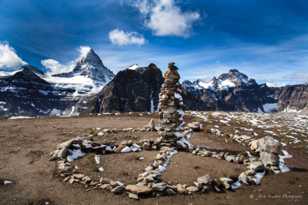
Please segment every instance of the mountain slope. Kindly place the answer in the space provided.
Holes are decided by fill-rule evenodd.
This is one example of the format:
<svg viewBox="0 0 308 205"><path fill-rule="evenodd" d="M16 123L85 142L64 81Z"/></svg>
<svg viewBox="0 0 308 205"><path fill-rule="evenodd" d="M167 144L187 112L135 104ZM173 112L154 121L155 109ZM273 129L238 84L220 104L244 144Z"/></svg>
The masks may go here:
<svg viewBox="0 0 308 205"><path fill-rule="evenodd" d="M276 93L279 103L279 107L281 111L293 111L308 110L308 84L303 84L299 85L291 85L282 87L277 89L277 95Z"/></svg>

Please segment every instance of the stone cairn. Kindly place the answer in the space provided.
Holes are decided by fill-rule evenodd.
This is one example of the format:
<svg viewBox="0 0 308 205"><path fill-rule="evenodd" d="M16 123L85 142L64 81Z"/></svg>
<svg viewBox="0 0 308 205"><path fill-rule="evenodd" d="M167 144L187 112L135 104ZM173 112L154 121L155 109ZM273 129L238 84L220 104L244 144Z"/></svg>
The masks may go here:
<svg viewBox="0 0 308 205"><path fill-rule="evenodd" d="M164 82L161 88L161 91L159 97L159 105L161 124L161 128L159 132L160 136L161 136L160 141L160 146L175 147L183 149L188 149L190 146L183 133L183 129L184 121L183 122L184 113L183 109L184 107L182 95L182 91L180 83L179 84L180 76L178 72L177 73L178 68L176 67L174 63L169 63L167 72L164 75Z"/></svg>

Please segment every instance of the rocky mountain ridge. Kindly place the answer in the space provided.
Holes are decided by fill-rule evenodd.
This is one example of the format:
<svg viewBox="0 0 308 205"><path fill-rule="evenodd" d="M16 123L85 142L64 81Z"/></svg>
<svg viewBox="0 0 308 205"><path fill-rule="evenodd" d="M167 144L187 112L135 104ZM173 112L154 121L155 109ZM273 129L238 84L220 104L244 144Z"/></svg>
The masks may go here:
<svg viewBox="0 0 308 205"><path fill-rule="evenodd" d="M192 110L210 110L233 111L258 112L294 111L306 110L308 106L308 85L293 85L281 87L269 87L265 84L258 84L254 79L250 79L244 74L235 69L231 69L228 73L224 73L217 77L215 77L209 81L197 80L192 82L190 81L184 81L182 85L185 91L184 100L187 109Z"/></svg>
<svg viewBox="0 0 308 205"><path fill-rule="evenodd" d="M69 116L74 115L104 112L150 112L157 111L159 94L163 81L162 72L154 63L144 67L135 64L119 72L115 76L109 69L105 67L98 55L90 48L76 63L73 70L69 72L51 76L43 73L34 67L29 65L22 66L19 70L10 75L0 77L0 116L4 117L17 116L42 116L65 115ZM288 111L293 111L308 110L308 85L295 85L280 87L269 87L265 84L259 84L253 79L235 69L231 69L230 71L213 78L209 81L200 80L192 81L183 81L182 85L183 89L183 99L186 110L200 110L207 111L211 110L257 112Z"/></svg>

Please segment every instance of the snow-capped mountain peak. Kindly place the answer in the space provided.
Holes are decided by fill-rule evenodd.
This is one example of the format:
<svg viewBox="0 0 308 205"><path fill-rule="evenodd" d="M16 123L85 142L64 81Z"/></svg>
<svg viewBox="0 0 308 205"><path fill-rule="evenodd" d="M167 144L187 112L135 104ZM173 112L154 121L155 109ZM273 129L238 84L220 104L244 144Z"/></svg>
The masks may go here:
<svg viewBox="0 0 308 205"><path fill-rule="evenodd" d="M54 77L67 77L65 78L71 77L82 76L91 80L93 80L94 83L99 85L103 85L109 82L114 76L113 72L104 66L103 62L102 61L92 48L86 47L82 47L80 51L81 55L79 59L77 60L76 64L71 72L59 74L54 75Z"/></svg>
<svg viewBox="0 0 308 205"><path fill-rule="evenodd" d="M197 89L201 89L220 90L224 90L235 87L246 86L252 85L256 83L254 79L249 79L248 76L242 73L235 69L232 69L227 72L229 73L224 73L220 75L216 78L217 77L213 77L210 81L202 80L197 80L192 83L195 88Z"/></svg>
<svg viewBox="0 0 308 205"><path fill-rule="evenodd" d="M110 81L114 76L114 74L109 69L105 67L102 61L99 56L95 53L93 49L90 48L82 57L76 64L76 65L73 70L74 76L79 75L85 76L90 78L99 83L106 83Z"/></svg>
<svg viewBox="0 0 308 205"><path fill-rule="evenodd" d="M103 63L100 58L95 52L92 48L89 48L87 47L83 49L81 47L81 55L78 62L76 63L81 63L98 64L103 64Z"/></svg>

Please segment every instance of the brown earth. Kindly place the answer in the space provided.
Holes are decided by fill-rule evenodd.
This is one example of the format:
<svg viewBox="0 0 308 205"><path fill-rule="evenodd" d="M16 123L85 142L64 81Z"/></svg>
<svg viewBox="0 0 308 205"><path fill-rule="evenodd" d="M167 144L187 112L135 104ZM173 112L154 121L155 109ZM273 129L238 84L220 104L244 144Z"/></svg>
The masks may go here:
<svg viewBox="0 0 308 205"><path fill-rule="evenodd" d="M89 132L94 128L115 128L142 127L149 121L150 117L126 116L112 116L69 118L57 118L10 120L0 120L0 205L7 205L37 205L42 204L69 205L128 204L181 204L185 205L204 204L217 204L221 205L236 204L264 205L281 204L308 204L308 172L304 169L308 169L308 158L304 145L284 147L294 157L286 162L295 170L284 174L265 176L260 186L244 186L235 192L199 194L188 196L179 195L175 196L143 199L139 201L130 200L124 195L117 196L110 193L98 190L86 191L82 186L64 183L54 174L55 163L48 161L49 153L54 150L57 144L66 140ZM214 175L237 173L241 167L227 162L214 159L197 157L186 153L179 153L173 158L169 168L164 177L172 181L189 182L198 175L203 175L207 173ZM106 173L110 178L120 178L126 181L134 180L137 175L156 153L148 152L123 155L105 155L102 159ZM205 132L195 133L192 140L194 144L203 143L214 148L236 150L244 150L243 146L228 140L227 137L216 137L208 133L206 128ZM119 141L131 138L123 133L105 136L107 141ZM83 163L85 169L93 169L93 155L76 162ZM154 138L156 134L146 132L135 134L142 138ZM219 124L221 130L229 132L230 127ZM4 179L12 180L14 184L2 185ZM136 156L145 156L144 161L136 161ZM213 120L208 126L219 123ZM240 126L248 126L246 123ZM182 170L176 170L177 166Z"/></svg>
<svg viewBox="0 0 308 205"><path fill-rule="evenodd" d="M178 184L178 183L182 184L193 185L193 183L198 177L203 176L207 174L214 178L223 177L238 176L241 172L245 170L244 166L242 165L226 162L228 161L213 158L196 156L189 153L182 152L177 154L172 158L171 163L167 170L164 174L162 178L166 181L172 184Z"/></svg>

